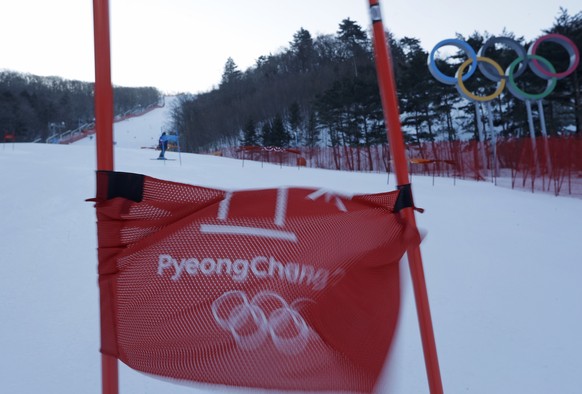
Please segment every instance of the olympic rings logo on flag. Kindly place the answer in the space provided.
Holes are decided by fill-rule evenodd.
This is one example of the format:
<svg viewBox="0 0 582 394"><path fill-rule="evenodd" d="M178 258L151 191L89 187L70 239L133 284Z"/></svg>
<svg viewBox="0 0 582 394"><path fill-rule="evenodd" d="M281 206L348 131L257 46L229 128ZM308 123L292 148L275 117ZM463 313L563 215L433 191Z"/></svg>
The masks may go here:
<svg viewBox="0 0 582 394"><path fill-rule="evenodd" d="M239 348L246 350L253 350L259 348L265 341L269 335L275 347L282 353L289 355L295 355L300 353L306 348L311 336L316 335L297 310L302 302L315 302L307 298L299 298L289 305L280 295L270 291L263 291L254 296L250 301L245 293L241 291L228 291L214 301L211 308L214 317L218 325L226 331L230 331ZM271 312L266 313L265 308Z"/></svg>
<svg viewBox="0 0 582 394"><path fill-rule="evenodd" d="M491 37L476 53L467 42L457 39L448 39L440 41L432 50L427 61L430 73L441 83L455 85L460 95L469 100L483 102L490 101L499 96L506 86L512 95L521 100L539 100L545 98L555 89L558 79L562 79L575 71L580 61L580 54L576 45L568 38L559 34L547 34L537 39L529 48L527 52L524 47L515 40L507 37ZM463 51L469 58L459 66L454 77L446 75L437 68L435 60L435 53L444 46L453 46ZM569 58L569 66L564 72L557 72L554 66L545 58L536 54L541 44L546 41L560 45L567 51ZM497 83L495 91L491 94L484 96L480 96L471 92L466 88L465 83L478 69L489 80ZM547 81L545 90L540 93L528 93L517 86L516 79L524 73L529 66L535 75ZM503 44L513 51L517 56L504 72L499 64L494 60L485 56L488 49L495 46L495 44Z"/></svg>

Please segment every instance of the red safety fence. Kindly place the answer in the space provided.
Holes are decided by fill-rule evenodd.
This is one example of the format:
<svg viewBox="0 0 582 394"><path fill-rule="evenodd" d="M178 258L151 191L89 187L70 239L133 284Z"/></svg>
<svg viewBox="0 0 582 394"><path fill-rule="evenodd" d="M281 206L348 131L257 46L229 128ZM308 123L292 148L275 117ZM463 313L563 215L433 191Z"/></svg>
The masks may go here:
<svg viewBox="0 0 582 394"><path fill-rule="evenodd" d="M477 141L443 141L407 145L410 174L486 181L491 181L500 186L552 193L556 195L582 196L582 135L542 138L516 138L498 139L494 147L489 140L484 144ZM300 166L349 171L378 172L392 172L389 145L376 145L365 147L338 146L334 147L297 147L290 149L259 147L237 147L227 148L215 153L223 156L288 166Z"/></svg>
<svg viewBox="0 0 582 394"><path fill-rule="evenodd" d="M3 138L3 142L14 142L16 141L16 137L14 132L5 132Z"/></svg>

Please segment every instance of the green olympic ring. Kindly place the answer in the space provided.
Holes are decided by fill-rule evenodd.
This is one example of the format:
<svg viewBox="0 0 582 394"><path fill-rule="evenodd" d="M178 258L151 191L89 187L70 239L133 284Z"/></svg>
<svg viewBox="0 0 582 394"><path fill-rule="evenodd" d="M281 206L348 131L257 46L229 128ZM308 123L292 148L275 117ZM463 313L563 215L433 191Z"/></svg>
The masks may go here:
<svg viewBox="0 0 582 394"><path fill-rule="evenodd" d="M572 41L566 37L558 34L548 34L537 39L530 47L527 53L521 44L512 38L504 37L493 37L486 42L477 53L473 49L468 43L458 39L447 39L440 42L434 47L429 56L427 62L431 73L438 81L446 84L455 85L460 94L466 99L476 101L490 101L499 96L506 85L512 95L521 100L537 100L545 98L555 89L558 79L564 78L574 72L580 61L580 54L578 49ZM469 57L459 68L453 78L441 72L436 65L435 56L438 49L448 45L456 47L464 52ZM561 46L568 52L569 60L569 67L565 71L557 73L553 65L547 59L535 54L543 41L553 42ZM497 88L493 94L485 96L478 96L468 91L463 83L473 75L477 67L487 79L497 83ZM527 93L517 86L515 79L523 73L528 66L537 76L548 81L546 88L542 93ZM507 46L516 53L517 57L511 64L504 73L500 65L493 60L484 56L489 46L494 48L495 44L502 44ZM468 65L472 65L468 71L464 72Z"/></svg>
<svg viewBox="0 0 582 394"><path fill-rule="evenodd" d="M514 74L513 71L517 65L521 63L524 59L520 58L517 58L509 65L506 71L506 74L508 82L508 89L514 96L524 100L539 100L544 98L550 94L555 89L558 78L554 76L547 79L547 85L545 90L541 93L537 94L527 93L520 89L515 82ZM527 60L536 60L540 62L554 75L557 73L553 65L546 59L538 55L530 55L532 54L526 56Z"/></svg>

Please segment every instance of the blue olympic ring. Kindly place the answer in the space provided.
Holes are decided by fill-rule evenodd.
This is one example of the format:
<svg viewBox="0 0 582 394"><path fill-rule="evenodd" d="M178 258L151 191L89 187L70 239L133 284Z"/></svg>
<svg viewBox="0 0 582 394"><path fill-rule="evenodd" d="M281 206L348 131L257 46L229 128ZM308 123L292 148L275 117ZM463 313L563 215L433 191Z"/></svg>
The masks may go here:
<svg viewBox="0 0 582 394"><path fill-rule="evenodd" d="M458 91L464 98L474 101L490 101L499 96L507 85L511 94L522 100L539 100L549 95L555 88L557 81L571 74L579 66L580 54L578 49L574 43L566 37L558 34L549 34L538 38L530 47L528 51L514 39L506 37L492 37L476 53L467 42L457 39L447 39L440 42L432 49L427 61L429 70L435 79L442 83L456 86ZM459 68L454 76L449 76L441 72L436 65L435 58L436 51L445 46L454 46L463 51L469 57ZM557 72L552 64L546 59L536 54L540 44L546 41L555 43L561 46L568 52L569 60L569 67L564 72ZM468 91L464 84L474 73L478 68L487 79L497 83L497 88L493 94L485 96L479 96ZM527 93L517 86L515 79L524 73L528 67L539 77L548 81L546 88L542 93ZM495 44L502 44L515 52L517 56L504 73L498 63L485 56L488 49L495 46ZM470 65L468 71L464 72L465 68Z"/></svg>
<svg viewBox="0 0 582 394"><path fill-rule="evenodd" d="M478 62L477 59L477 55L471 46L467 42L457 39L445 39L438 43L431 52L428 61L429 69L434 78L435 78L440 82L446 84L453 85L457 83L457 76L451 77L443 73L436 67L434 59L436 52L441 48L445 46L454 46L464 51L472 60L471 67L467 73L461 78L465 81L472 76L472 74L476 71Z"/></svg>

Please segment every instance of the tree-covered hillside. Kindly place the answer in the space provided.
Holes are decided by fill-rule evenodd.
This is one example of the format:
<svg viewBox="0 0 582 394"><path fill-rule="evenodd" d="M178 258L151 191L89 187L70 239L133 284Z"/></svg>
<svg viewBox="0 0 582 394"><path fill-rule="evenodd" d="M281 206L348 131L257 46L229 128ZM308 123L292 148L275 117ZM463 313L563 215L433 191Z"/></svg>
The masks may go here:
<svg viewBox="0 0 582 394"><path fill-rule="evenodd" d="M196 95L183 95L173 114L174 127L181 131L184 146L190 151L203 151L225 146L248 145L278 146L282 147L325 145L367 146L384 142L386 137L373 57L370 35L352 20L346 19L340 23L336 34L313 36L306 30L300 27L287 48L277 53L259 57L253 67L243 71L238 68L233 58L227 59L220 85L214 90ZM430 73L427 66L428 53L423 49L418 39L407 37L398 39L387 33L393 58L402 121L408 142L478 138L475 111L472 103L460 97L454 86L441 84ZM555 91L543 102L548 132L554 134L573 129L579 132L582 128L582 108L580 80L582 72L579 67L574 73L558 82ZM525 103L508 94L503 94L491 102L496 127L504 136L520 136L528 133ZM553 25L539 33L560 33L572 39L578 47L582 47L582 11L572 16L562 8ZM552 48L538 51L560 70L567 68L567 54ZM466 87L482 95L495 89L495 84L476 76ZM530 72L521 77L520 83L533 91L543 90L542 81ZM478 50L491 35L474 32L469 37L457 36ZM439 60L439 68L453 76L463 59L452 57L447 62ZM496 47L487 55L499 59L514 59L515 55L510 48ZM503 35L511 37L527 48L531 43L509 31Z"/></svg>
<svg viewBox="0 0 582 394"><path fill-rule="evenodd" d="M4 70L0 75L0 137L5 134L14 134L17 141L29 142L39 139L43 141L51 134L77 128L81 124L93 122L94 114L94 84L86 82L67 80L57 77L43 77ZM114 114L120 114L140 106L144 107L159 102L162 93L152 87L132 88L120 87L114 87Z"/></svg>

